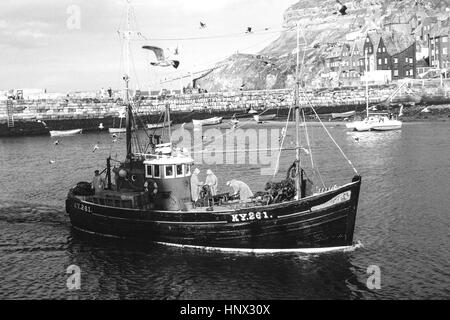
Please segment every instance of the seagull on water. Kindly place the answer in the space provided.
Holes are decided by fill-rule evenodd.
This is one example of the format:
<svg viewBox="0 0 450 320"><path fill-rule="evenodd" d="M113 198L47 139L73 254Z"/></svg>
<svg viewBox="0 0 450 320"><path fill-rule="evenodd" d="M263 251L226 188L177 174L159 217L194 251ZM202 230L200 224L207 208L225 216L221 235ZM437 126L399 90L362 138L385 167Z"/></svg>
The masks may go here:
<svg viewBox="0 0 450 320"><path fill-rule="evenodd" d="M99 148L98 144L96 144L93 149L92 152L95 152L98 148L99 150Z"/></svg>

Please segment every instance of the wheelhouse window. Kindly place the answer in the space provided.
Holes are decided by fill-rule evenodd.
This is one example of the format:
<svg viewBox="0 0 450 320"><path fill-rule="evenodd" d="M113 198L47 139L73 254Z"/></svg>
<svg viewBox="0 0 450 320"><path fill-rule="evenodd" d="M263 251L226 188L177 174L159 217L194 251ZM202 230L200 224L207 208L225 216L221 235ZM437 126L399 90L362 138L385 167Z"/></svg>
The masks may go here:
<svg viewBox="0 0 450 320"><path fill-rule="evenodd" d="M180 165L176 165L176 175L178 176L182 176L183 174L183 166L181 163Z"/></svg>
<svg viewBox="0 0 450 320"><path fill-rule="evenodd" d="M152 177L152 167L151 165L147 165L146 168L146 176L148 177Z"/></svg>
<svg viewBox="0 0 450 320"><path fill-rule="evenodd" d="M173 165L166 165L165 168L165 177L172 177L174 176Z"/></svg>
<svg viewBox="0 0 450 320"><path fill-rule="evenodd" d="M159 165L155 165L154 167L153 174L154 177L160 177L160 170Z"/></svg>
<svg viewBox="0 0 450 320"><path fill-rule="evenodd" d="M190 164L186 164L185 167L185 175L187 176L191 174L191 166Z"/></svg>

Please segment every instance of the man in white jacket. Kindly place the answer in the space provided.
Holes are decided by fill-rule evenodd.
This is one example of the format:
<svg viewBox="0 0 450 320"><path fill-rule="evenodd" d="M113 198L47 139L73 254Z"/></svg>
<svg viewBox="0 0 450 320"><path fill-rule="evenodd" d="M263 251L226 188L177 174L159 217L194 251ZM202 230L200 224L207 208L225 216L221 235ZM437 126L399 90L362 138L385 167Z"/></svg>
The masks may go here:
<svg viewBox="0 0 450 320"><path fill-rule="evenodd" d="M196 202L199 198L200 192L203 185L203 182L200 182L199 179L198 175L200 172L201 171L197 168L196 167L192 174L191 179L191 193L192 201Z"/></svg>
<svg viewBox="0 0 450 320"><path fill-rule="evenodd" d="M240 198L240 200L245 201L249 199L249 198L253 196L253 194L251 190L247 184L241 181L233 179L233 180L227 182L227 186L229 186L234 189L233 190L234 194L235 195L239 194Z"/></svg>
<svg viewBox="0 0 450 320"><path fill-rule="evenodd" d="M212 171L213 170L208 169L207 172L207 176L205 182L205 184L209 186L211 191L211 195L214 196L217 194L218 179L217 178Z"/></svg>

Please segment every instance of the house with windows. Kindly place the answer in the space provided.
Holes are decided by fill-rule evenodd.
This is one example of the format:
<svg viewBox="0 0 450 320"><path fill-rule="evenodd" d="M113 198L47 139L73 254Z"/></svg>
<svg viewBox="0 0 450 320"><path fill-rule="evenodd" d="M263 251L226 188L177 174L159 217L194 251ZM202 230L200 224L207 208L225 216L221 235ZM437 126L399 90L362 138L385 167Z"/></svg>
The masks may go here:
<svg viewBox="0 0 450 320"><path fill-rule="evenodd" d="M414 37L396 32L382 32L377 49L376 63L377 65L377 70L391 70L391 79L396 80L406 78L416 78L417 74L416 67L416 43Z"/></svg>
<svg viewBox="0 0 450 320"><path fill-rule="evenodd" d="M337 44L328 54L325 58L325 64L331 78L342 85L356 85L363 71L363 67L361 57L361 53L363 49L364 39L356 40Z"/></svg>
<svg viewBox="0 0 450 320"><path fill-rule="evenodd" d="M429 36L429 34L433 26L437 24L437 18L432 16L428 16L430 17L425 17L419 20L419 24L415 29L413 32L414 37L415 35L416 41L424 41L428 42Z"/></svg>
<svg viewBox="0 0 450 320"><path fill-rule="evenodd" d="M450 18L443 21L439 21L434 25L430 31L429 36L428 46L429 56L429 60L430 66L441 69L450 67L450 58L449 54L450 50L449 40L450 32Z"/></svg>
<svg viewBox="0 0 450 320"><path fill-rule="evenodd" d="M376 65L377 57L377 53L376 51L378 47L380 41L381 35L378 31L374 31L367 34L365 38L365 43L364 43L362 55L363 55L363 68L365 71L366 65L367 62L367 71L373 71L377 70L377 63ZM366 52L367 54L367 61L366 60Z"/></svg>

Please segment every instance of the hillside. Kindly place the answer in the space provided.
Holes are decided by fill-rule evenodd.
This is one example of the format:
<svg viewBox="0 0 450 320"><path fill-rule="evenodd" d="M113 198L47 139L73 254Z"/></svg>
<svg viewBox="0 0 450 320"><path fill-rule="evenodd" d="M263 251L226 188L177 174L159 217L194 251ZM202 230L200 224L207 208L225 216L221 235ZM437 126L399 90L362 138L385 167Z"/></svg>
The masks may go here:
<svg viewBox="0 0 450 320"><path fill-rule="evenodd" d="M300 56L303 61L302 78L305 84L312 86L321 86L321 75L325 70L325 57L332 49L336 43L351 41L364 38L367 32L375 30L384 31L388 29L410 34L418 27L423 19L428 16L439 16L448 15L450 5L447 1L435 0L359 0L343 2L347 7L346 15L342 15L337 11L340 7L335 0L300 0L285 11L284 16L284 26L286 30L280 33L279 38L256 55L242 54L236 54L217 64L215 70L207 75L197 80L197 85L210 91L227 90L238 90L243 84L246 90L261 89L274 89L290 87L292 85L296 59L296 23L300 23L301 41Z"/></svg>

